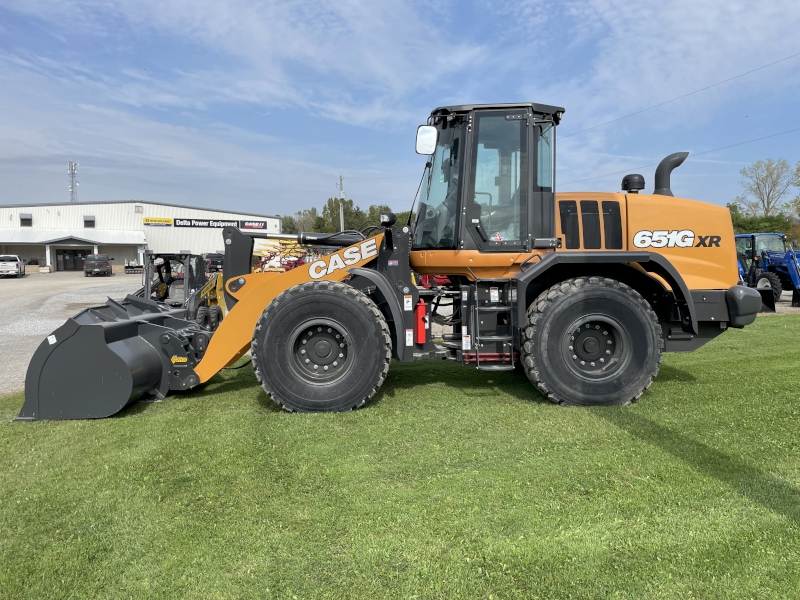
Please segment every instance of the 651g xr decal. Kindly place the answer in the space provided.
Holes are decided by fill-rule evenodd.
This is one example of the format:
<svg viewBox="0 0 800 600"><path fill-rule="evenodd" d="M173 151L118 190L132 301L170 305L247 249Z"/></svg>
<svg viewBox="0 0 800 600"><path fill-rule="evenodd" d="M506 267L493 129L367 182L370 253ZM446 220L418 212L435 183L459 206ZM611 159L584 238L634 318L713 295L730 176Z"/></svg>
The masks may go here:
<svg viewBox="0 0 800 600"><path fill-rule="evenodd" d="M720 247L721 236L711 235L706 236L696 235L692 230L659 230L651 231L647 230L637 231L633 239L634 246L638 248L691 247Z"/></svg>

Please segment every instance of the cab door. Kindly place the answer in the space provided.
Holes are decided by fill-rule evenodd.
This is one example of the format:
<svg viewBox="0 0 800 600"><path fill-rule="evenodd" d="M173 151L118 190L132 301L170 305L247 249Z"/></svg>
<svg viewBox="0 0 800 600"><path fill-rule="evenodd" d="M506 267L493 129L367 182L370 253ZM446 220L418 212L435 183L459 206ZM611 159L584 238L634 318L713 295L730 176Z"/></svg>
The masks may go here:
<svg viewBox="0 0 800 600"><path fill-rule="evenodd" d="M529 248L528 214L529 186L529 155L528 151L529 115L524 109L476 111L474 115L469 173L470 177L465 190L465 201L463 210L464 228L473 243L463 247L476 247L483 252L519 252Z"/></svg>

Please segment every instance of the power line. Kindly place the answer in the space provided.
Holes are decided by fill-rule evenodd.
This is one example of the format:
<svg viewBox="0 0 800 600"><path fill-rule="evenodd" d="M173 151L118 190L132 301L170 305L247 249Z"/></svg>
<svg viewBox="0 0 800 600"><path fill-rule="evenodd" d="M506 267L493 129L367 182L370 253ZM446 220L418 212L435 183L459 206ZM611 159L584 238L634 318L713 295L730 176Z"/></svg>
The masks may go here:
<svg viewBox="0 0 800 600"><path fill-rule="evenodd" d="M691 158L702 155L762 140L787 134L793 132L800 131L800 127L781 132L725 146L714 149L693 154L688 158ZM579 180L574 180L559 185L568 185L572 184L624 173L628 173L657 165L659 163L654 163L646 165L630 168L619 171L591 177Z"/></svg>
<svg viewBox="0 0 800 600"><path fill-rule="evenodd" d="M384 180L388 180L406 178L415 177L419 176L419 173L397 176L383 177L369 178L353 177L349 177L349 179L353 179L357 181L367 181Z"/></svg>
<svg viewBox="0 0 800 600"><path fill-rule="evenodd" d="M687 97L712 88L761 70L793 58L800 56L800 52L792 55L724 80L688 93L640 110L573 133L560 136L560 139L571 137L579 134L588 131L619 121Z"/></svg>

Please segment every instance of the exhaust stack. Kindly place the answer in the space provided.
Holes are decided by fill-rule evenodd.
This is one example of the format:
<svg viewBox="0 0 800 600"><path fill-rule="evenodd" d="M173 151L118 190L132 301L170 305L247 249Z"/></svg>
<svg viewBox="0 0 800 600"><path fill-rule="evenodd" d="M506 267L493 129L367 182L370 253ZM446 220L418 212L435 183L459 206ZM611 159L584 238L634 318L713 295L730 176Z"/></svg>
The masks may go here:
<svg viewBox="0 0 800 600"><path fill-rule="evenodd" d="M690 153L687 152L678 152L670 155L663 159L659 164L655 172L655 186L654 195L658 195L673 196L670 186L670 179L672 171L683 163Z"/></svg>

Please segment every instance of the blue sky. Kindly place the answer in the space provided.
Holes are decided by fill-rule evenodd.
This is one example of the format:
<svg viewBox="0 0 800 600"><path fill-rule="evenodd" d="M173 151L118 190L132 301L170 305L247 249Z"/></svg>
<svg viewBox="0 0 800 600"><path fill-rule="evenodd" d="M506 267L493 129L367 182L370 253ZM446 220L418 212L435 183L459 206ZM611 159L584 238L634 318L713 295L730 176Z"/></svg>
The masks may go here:
<svg viewBox="0 0 800 600"><path fill-rule="evenodd" d="M342 173L348 195L361 206L385 202L398 211L409 208L424 160L413 152L414 132L434 107L456 103L533 101L566 107L558 148L558 189L617 191L622 175L572 182L653 163L675 150L696 153L800 127L800 56L650 111L570 137L565 136L799 53L800 5L796 0L673 0L659 1L613 0L428 2L196 0L0 0L0 204L67 201L67 160L80 161L80 200L141 199L279 215L324 204ZM800 131L689 159L672 177L676 195L724 204L739 194L739 168L766 157L800 161ZM653 167L641 170L651 191Z"/></svg>

